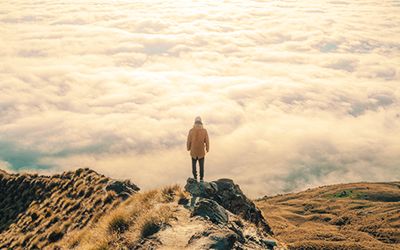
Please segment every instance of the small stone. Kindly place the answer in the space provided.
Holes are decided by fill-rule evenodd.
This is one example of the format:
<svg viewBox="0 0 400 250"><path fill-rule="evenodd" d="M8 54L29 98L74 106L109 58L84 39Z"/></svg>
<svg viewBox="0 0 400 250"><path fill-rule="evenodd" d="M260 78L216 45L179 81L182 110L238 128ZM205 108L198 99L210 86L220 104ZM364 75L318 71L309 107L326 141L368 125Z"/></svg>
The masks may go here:
<svg viewBox="0 0 400 250"><path fill-rule="evenodd" d="M231 249L232 249L234 245L237 240L237 235L234 233L225 233L227 234L217 235L211 235L211 237L210 237L214 242L214 243L210 245L210 249L220 250Z"/></svg>
<svg viewBox="0 0 400 250"><path fill-rule="evenodd" d="M277 246L277 244L275 240L269 239L261 239L262 244L263 243L270 248L272 248L276 246Z"/></svg>

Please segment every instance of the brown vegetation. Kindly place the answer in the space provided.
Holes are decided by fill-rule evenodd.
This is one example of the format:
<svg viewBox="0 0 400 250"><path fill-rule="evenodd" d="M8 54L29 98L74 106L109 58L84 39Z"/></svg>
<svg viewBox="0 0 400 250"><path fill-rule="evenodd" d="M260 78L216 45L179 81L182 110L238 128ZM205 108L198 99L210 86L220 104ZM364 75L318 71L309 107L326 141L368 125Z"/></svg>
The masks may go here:
<svg viewBox="0 0 400 250"><path fill-rule="evenodd" d="M207 249L219 246L236 246L247 249L263 249L274 244L276 249L321 249L400 249L400 183L361 183L326 186L307 190L302 192L266 197L251 202L232 180L224 179L208 183L192 183L189 178L184 190L179 184L137 194L138 188L128 181L114 181L89 169L80 169L76 171L53 176L42 176L26 174L9 174L0 170L0 249L77 249L90 250L125 249ZM277 240L268 235L273 232Z"/></svg>
<svg viewBox="0 0 400 250"><path fill-rule="evenodd" d="M42 249L52 243L58 242L67 233L79 230L99 219L101 215L115 207L131 193L139 190L133 183L114 181L89 169L78 169L78 170L52 176L39 176L35 174L9 174L0 170L0 249Z"/></svg>
<svg viewBox="0 0 400 250"><path fill-rule="evenodd" d="M135 194L103 217L97 223L75 232L66 235L63 240L52 245L50 249L112 250L135 249L246 249L271 249L276 245L275 249L286 249L283 245L274 240L256 223L244 218L241 214L237 215L224 208L213 200L198 196L193 196L192 189L187 189L187 184L184 189L176 184L164 188ZM232 182L232 189L226 190L213 190L220 194L225 193L225 196L218 196L226 202L225 198L230 197L241 189ZM213 202L218 209L211 209L201 210L201 206L205 201ZM211 183L197 183L197 188L206 192L207 187L211 187ZM251 210L250 204L239 204L248 208L249 214L258 212ZM212 219L222 214L225 214L224 220L216 221ZM195 188L191 183L190 187Z"/></svg>
<svg viewBox="0 0 400 250"><path fill-rule="evenodd" d="M400 182L391 183L361 183L326 186L307 190L302 192L261 198L255 202L262 210L277 238L288 244L290 249L400 249Z"/></svg>
<svg viewBox="0 0 400 250"><path fill-rule="evenodd" d="M67 235L61 242L57 243L54 247L60 249L91 249L95 250L108 249L134 249L143 243L146 238L156 233L161 229L165 227L173 217L172 207L183 194L183 190L178 185L174 185L157 190L152 190L142 193L138 193L128 199L117 208L106 215L95 224L84 229Z"/></svg>

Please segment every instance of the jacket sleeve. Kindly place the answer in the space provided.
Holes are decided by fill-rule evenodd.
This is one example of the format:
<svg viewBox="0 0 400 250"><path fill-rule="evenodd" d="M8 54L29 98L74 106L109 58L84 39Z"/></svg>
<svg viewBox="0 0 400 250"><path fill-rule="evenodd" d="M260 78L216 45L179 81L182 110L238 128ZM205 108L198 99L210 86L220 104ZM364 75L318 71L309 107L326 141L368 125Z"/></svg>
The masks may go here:
<svg viewBox="0 0 400 250"><path fill-rule="evenodd" d="M191 148L191 130L190 130L187 137L187 150L189 151Z"/></svg>
<svg viewBox="0 0 400 250"><path fill-rule="evenodd" d="M206 151L209 152L209 147L210 143L209 142L209 138L207 130L205 130L205 137Z"/></svg>

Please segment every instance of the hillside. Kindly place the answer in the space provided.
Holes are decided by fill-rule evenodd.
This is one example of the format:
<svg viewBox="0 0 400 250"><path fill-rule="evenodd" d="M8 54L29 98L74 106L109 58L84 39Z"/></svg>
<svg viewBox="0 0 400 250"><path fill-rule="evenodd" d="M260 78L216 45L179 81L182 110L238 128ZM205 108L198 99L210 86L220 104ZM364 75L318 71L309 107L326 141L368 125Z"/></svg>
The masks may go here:
<svg viewBox="0 0 400 250"><path fill-rule="evenodd" d="M79 169L58 175L48 176L33 174L10 174L0 170L0 223L0 249L161 249L286 249L285 245L274 239L272 230L261 212L250 199L245 196L238 185L229 179L221 179L214 181L201 183L189 178L185 186L174 185L139 193L139 188L128 181L113 180L88 169Z"/></svg>
<svg viewBox="0 0 400 250"><path fill-rule="evenodd" d="M101 219L97 224L66 236L62 241L53 246L57 249L202 249L285 249L284 245L273 239L273 234L267 222L258 208L243 194L238 185L228 179L220 179L216 181L199 183L189 177L184 189L177 185L135 194L113 211Z"/></svg>
<svg viewBox="0 0 400 250"><path fill-rule="evenodd" d="M59 241L66 234L83 228L92 222L97 221L100 216L118 205L132 194L140 190L137 186L127 181L122 182L113 180L88 169L78 169L78 170L52 176L43 176L35 174L10 174L0 170L0 249L41 249L50 244Z"/></svg>
<svg viewBox="0 0 400 250"><path fill-rule="evenodd" d="M400 182L384 183L359 183L325 186L311 189L301 192L265 197L253 201L247 198L238 185L228 178L209 182L198 182L190 177L184 187L176 184L157 189L140 192L138 187L130 182L114 180L89 169L79 169L52 176L46 176L34 174L11 174L0 170L0 249L49 249L53 250L74 249L86 250L125 249L322 249L400 249Z"/></svg>
<svg viewBox="0 0 400 250"><path fill-rule="evenodd" d="M277 239L286 243L290 249L389 249L400 249L400 181L390 183L360 183L325 186L311 189L301 192L281 195L259 199L255 203L265 214Z"/></svg>

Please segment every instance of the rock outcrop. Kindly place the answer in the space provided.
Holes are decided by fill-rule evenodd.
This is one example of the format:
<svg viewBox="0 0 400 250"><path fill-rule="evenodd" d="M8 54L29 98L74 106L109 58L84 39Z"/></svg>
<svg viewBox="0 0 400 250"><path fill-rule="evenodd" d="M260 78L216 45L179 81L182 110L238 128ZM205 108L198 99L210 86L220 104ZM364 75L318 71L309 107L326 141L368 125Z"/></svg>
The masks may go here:
<svg viewBox="0 0 400 250"><path fill-rule="evenodd" d="M128 181L114 181L87 168L50 176L43 176L35 174L10 174L0 170L0 249L42 249L49 244L61 240L66 233L83 228L90 223L95 221L103 214L140 189Z"/></svg>
<svg viewBox="0 0 400 250"><path fill-rule="evenodd" d="M185 186L185 190L190 193L194 197L200 197L212 200L216 202L227 210L234 214L241 216L242 218L251 222L255 224L265 230L268 234L273 234L270 227L263 216L261 212L251 200L247 198L241 190L239 186L230 179L220 179L215 181L207 182L197 182L194 178L189 178Z"/></svg>
<svg viewBox="0 0 400 250"><path fill-rule="evenodd" d="M208 219L214 223L219 224L226 224L228 221L228 215L225 209L216 202L212 200L202 198L195 204L192 215L194 216L198 215Z"/></svg>
<svg viewBox="0 0 400 250"><path fill-rule="evenodd" d="M195 218L200 217L216 225L214 226L208 226L204 229L194 234L189 241L192 247L200 249L273 249L277 246L277 242L271 238L272 234L271 229L260 211L251 200L244 195L239 186L229 179L220 179L216 181L208 182L197 182L195 179L189 178L185 186L185 190L190 194L190 199L182 200L178 203L186 205L184 206L191 211L191 216Z"/></svg>

